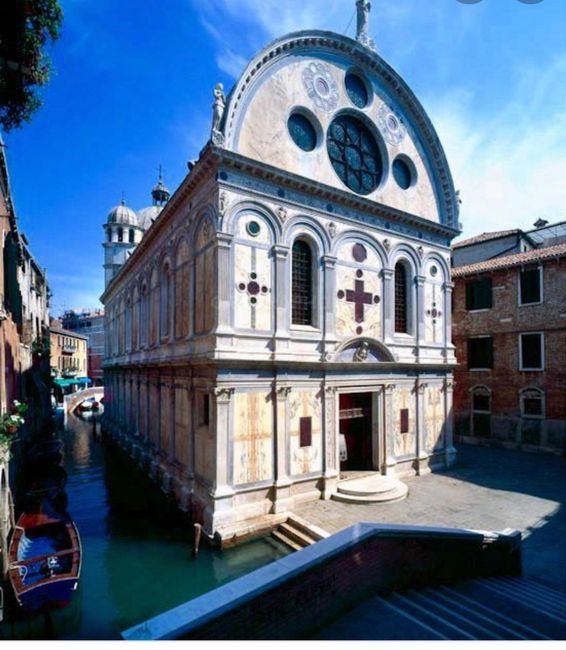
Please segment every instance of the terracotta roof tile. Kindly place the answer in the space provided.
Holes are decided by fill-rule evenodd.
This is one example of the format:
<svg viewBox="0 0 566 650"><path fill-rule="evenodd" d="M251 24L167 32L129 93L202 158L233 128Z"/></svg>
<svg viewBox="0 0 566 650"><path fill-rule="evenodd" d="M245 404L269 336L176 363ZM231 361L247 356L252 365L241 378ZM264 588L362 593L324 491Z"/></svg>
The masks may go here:
<svg viewBox="0 0 566 650"><path fill-rule="evenodd" d="M452 277L456 278L464 276L518 266L532 262L536 262L555 257L559 257L566 256L566 243L554 246L542 248L497 258L464 266L456 267L452 268Z"/></svg>
<svg viewBox="0 0 566 650"><path fill-rule="evenodd" d="M511 229L502 231L486 232L460 241L453 244L452 248L458 248L491 240L504 237L522 232L520 229Z"/></svg>

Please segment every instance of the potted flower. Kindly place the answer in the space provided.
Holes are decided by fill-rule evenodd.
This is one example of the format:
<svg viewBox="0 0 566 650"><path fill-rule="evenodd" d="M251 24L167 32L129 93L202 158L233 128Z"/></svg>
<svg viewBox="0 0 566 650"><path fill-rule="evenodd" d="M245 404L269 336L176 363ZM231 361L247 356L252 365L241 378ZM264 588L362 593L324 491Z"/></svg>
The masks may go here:
<svg viewBox="0 0 566 650"><path fill-rule="evenodd" d="M24 424L24 415L28 408L27 405L15 400L14 401L9 412L0 415L0 459L8 458L11 445L16 439L15 435L20 427Z"/></svg>

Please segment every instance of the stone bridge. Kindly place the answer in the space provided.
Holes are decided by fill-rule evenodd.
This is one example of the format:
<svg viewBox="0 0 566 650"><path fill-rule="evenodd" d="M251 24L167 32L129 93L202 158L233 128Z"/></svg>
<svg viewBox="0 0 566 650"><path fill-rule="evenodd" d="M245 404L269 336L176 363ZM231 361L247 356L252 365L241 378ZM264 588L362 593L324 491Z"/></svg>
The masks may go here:
<svg viewBox="0 0 566 650"><path fill-rule="evenodd" d="M64 401L64 407L65 421L68 413L73 412L76 407L85 400L94 397L99 401L104 395L104 386L98 386L85 389L65 396Z"/></svg>

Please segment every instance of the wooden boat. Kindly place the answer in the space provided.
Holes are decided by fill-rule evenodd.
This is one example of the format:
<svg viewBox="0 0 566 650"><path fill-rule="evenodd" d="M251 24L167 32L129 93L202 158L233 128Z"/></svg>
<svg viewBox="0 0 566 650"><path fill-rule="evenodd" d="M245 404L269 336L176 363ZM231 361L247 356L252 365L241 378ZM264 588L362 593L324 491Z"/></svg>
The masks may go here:
<svg viewBox="0 0 566 650"><path fill-rule="evenodd" d="M9 563L8 574L18 603L26 609L37 610L52 606L61 607L68 605L79 581L81 565L81 546L78 531L73 521L67 516L59 516L52 513L23 513L18 520L9 547Z"/></svg>
<svg viewBox="0 0 566 650"><path fill-rule="evenodd" d="M60 463L63 459L64 451L63 453L64 446L62 441L58 439L51 439L35 444L29 451L27 455L27 461L34 465L55 464Z"/></svg>

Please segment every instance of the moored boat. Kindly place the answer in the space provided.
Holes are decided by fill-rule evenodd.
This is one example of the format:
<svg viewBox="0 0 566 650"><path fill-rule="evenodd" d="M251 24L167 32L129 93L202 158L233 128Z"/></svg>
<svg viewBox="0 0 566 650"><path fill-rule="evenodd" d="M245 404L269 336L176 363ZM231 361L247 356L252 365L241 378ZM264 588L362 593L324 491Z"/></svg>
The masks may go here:
<svg viewBox="0 0 566 650"><path fill-rule="evenodd" d="M34 465L57 464L63 460L64 451L64 446L62 441L58 439L52 439L40 442L34 445L29 451L27 455L27 461Z"/></svg>
<svg viewBox="0 0 566 650"><path fill-rule="evenodd" d="M8 572L17 602L26 609L37 610L52 606L63 607L68 604L78 584L81 566L81 547L79 534L73 521L67 516L41 513L23 513L18 520L9 545L9 565Z"/></svg>

